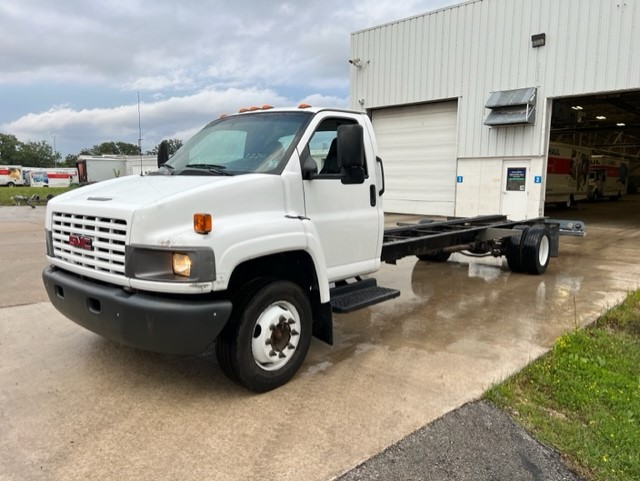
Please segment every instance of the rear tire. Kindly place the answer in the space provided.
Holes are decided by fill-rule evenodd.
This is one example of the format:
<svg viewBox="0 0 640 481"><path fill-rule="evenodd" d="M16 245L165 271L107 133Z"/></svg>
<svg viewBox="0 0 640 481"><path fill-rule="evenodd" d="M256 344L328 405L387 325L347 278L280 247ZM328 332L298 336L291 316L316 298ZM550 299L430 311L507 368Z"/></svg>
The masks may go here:
<svg viewBox="0 0 640 481"><path fill-rule="evenodd" d="M533 275L541 275L546 271L550 258L550 235L547 227L541 224L537 224L530 227L523 234L523 240L521 249L522 255L522 262L524 270Z"/></svg>
<svg viewBox="0 0 640 481"><path fill-rule="evenodd" d="M288 281L273 281L257 290L254 294L249 294L239 303L234 315L216 341L216 354L220 367L228 378L254 392L264 392L277 388L290 380L302 365L311 341L312 319L310 304L308 297L300 286Z"/></svg>
<svg viewBox="0 0 640 481"><path fill-rule="evenodd" d="M512 228L523 232L518 236L513 236L508 239L507 242L505 255L507 259L508 266L511 271L520 273L525 271L522 260L521 247L526 233L529 227L526 225L517 225Z"/></svg>

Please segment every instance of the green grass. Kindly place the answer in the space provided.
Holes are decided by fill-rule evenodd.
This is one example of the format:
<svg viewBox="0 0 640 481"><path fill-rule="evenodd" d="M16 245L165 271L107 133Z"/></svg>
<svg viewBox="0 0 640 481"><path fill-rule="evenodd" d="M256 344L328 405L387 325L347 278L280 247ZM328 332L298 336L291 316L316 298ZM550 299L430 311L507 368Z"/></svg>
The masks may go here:
<svg viewBox="0 0 640 481"><path fill-rule="evenodd" d="M566 334L557 340L551 351L500 385L494 386L484 396L509 413L526 429L541 441L562 453L566 461L581 475L590 480L640 480L640 290L629 294L623 303L604 314L593 326Z"/></svg>
<svg viewBox="0 0 640 481"><path fill-rule="evenodd" d="M34 194L39 196L41 200L35 204L41 205L45 204L47 195L58 195L76 187L49 187L45 188L41 187L23 187L25 186L8 187L2 186L0 189L0 205L16 205L12 197L17 195L21 196L30 197Z"/></svg>

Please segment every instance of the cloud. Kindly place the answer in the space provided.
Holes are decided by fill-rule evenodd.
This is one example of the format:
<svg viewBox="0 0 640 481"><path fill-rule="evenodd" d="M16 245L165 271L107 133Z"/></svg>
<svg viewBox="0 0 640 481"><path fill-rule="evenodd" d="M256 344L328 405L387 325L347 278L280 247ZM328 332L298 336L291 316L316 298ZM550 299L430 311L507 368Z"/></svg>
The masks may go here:
<svg viewBox="0 0 640 481"><path fill-rule="evenodd" d="M343 108L347 106L347 100L343 98L313 94L295 101L279 94L272 90L251 88L245 89L229 88L224 90L208 89L195 94L141 102L140 108L143 143L143 151L152 149L164 138L177 138L185 140L207 123L225 113L234 112L244 106L260 105L289 106L303 101L318 105L338 107ZM110 108L74 109L66 105L56 106L45 112L27 114L13 121L0 126L0 131L13 133L21 141L49 140L55 135L58 150L65 153L77 153L82 149L107 141L120 141L137 144L139 135L138 124L138 106L133 104Z"/></svg>
<svg viewBox="0 0 640 481"><path fill-rule="evenodd" d="M139 90L183 87L199 89L221 82L238 86L257 85L298 85L346 87L348 72L349 34L356 30L419 12L450 2L417 0L402 2L375 0L330 0L300 3L245 0L231 2L196 0L180 3L167 0L109 0L104 2L29 0L5 0L0 5L0 47L4 59L0 67L0 83L36 83L45 79L56 82L115 83L125 89Z"/></svg>
<svg viewBox="0 0 640 481"><path fill-rule="evenodd" d="M20 92L21 101L10 98L11 110L4 105L0 115L0 129L24 139L50 139L55 135L58 149L70 153L111 139L138 143L137 105L119 105L141 93L142 105L143 149L152 148L162 137L183 136L224 111L235 111L239 106L266 103L289 105L304 99L315 105L346 106L348 93L350 34L361 29L424 12L451 3L456 0L327 0L320 2L237 0L191 0L184 2L169 0L106 0L102 2L31 0L3 0L0 4L0 92Z"/></svg>

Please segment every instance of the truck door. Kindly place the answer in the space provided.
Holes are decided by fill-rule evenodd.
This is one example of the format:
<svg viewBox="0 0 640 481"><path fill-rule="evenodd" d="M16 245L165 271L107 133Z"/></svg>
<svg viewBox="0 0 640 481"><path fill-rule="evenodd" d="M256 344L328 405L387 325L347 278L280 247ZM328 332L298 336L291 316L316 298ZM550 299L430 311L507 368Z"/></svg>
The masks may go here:
<svg viewBox="0 0 640 481"><path fill-rule="evenodd" d="M356 119L332 117L320 121L310 139L303 150L303 158L311 156L318 168L318 174L312 180L304 180L305 213L315 228L323 248L329 280L336 280L378 269L383 225L383 213L375 182L375 173L366 172L365 183L344 185L341 181L341 169L337 162L336 139L338 126L351 123L357 123Z"/></svg>

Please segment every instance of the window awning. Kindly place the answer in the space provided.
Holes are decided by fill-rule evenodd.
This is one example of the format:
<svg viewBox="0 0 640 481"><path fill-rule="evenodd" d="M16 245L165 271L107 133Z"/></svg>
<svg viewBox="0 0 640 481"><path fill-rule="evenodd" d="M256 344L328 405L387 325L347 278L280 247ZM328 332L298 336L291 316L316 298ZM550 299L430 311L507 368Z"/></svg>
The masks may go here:
<svg viewBox="0 0 640 481"><path fill-rule="evenodd" d="M491 110L485 119L484 124L489 126L532 125L535 123L535 118L537 87L526 88L502 91L492 92L485 106L487 108Z"/></svg>

